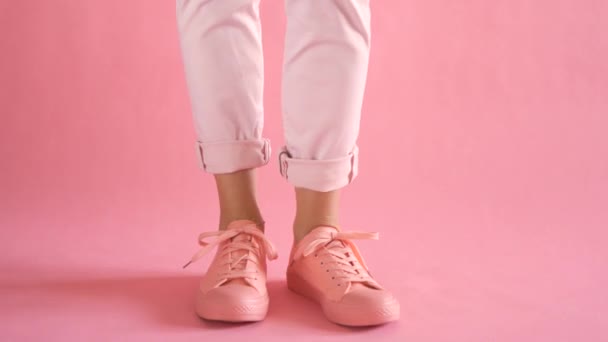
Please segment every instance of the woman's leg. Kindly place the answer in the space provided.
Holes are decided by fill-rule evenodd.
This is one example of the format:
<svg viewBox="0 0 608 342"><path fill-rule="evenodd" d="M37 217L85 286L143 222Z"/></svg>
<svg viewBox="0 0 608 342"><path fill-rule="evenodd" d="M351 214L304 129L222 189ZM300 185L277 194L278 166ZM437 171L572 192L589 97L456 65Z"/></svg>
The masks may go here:
<svg viewBox="0 0 608 342"><path fill-rule="evenodd" d="M357 139L368 64L370 41L370 19L369 2L365 0L286 0L287 25L283 77L283 123L285 131L286 143L280 154L281 173L296 189L297 212L294 224L294 236L298 242L307 232L320 225L338 226L339 189L350 183L357 176Z"/></svg>
<svg viewBox="0 0 608 342"><path fill-rule="evenodd" d="M277 258L273 247L263 234L263 222L255 197L255 169L267 163L270 155L269 141L262 138L263 116L262 92L263 88L263 61L259 12L259 0L177 0L177 15L181 46L197 136L197 154L201 168L215 176L220 206L220 231L205 232L199 236L199 243L203 246L186 266L202 257L217 245L216 254L198 287L195 304L197 314L205 319L237 322L262 320L266 316L269 300L266 285L266 259Z"/></svg>
<svg viewBox="0 0 608 342"><path fill-rule="evenodd" d="M350 183L357 175L357 140L362 102L366 79L370 40L370 16L368 0L286 0L288 18L284 74L284 123L287 143L280 155L281 172L296 188L297 210L294 226L294 243L287 272L287 283L291 290L317 301L323 308L323 312L329 320L343 325L362 326L381 324L396 320L399 316L399 303L391 293L383 289L370 273L352 239L377 239L376 233L354 232L340 229L338 218L340 189Z"/></svg>
<svg viewBox="0 0 608 342"><path fill-rule="evenodd" d="M181 49L197 137L197 155L202 169L215 175L220 204L220 229L224 229L230 221L238 219L249 219L262 225L262 218L255 199L254 169L267 163L270 153L269 141L262 138L263 120L263 62L259 8L259 0L177 0L177 17Z"/></svg>

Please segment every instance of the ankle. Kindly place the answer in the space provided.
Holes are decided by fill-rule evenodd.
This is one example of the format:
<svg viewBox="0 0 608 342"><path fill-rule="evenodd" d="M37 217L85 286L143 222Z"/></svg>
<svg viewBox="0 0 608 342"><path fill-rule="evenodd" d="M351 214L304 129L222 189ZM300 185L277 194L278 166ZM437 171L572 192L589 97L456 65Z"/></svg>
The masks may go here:
<svg viewBox="0 0 608 342"><path fill-rule="evenodd" d="M225 230L231 222L237 220L249 220L255 222L262 231L264 230L264 222L257 203L255 191L255 169L247 169L231 173L223 174L216 174L215 177L218 194L220 210L220 215L219 230Z"/></svg>
<svg viewBox="0 0 608 342"><path fill-rule="evenodd" d="M325 226L338 227L339 223L337 217L326 217L326 218L315 220L308 220L307 222L303 222L296 219L293 226L293 232L294 244L300 241L309 233L316 228L320 226Z"/></svg>
<svg viewBox="0 0 608 342"><path fill-rule="evenodd" d="M338 225L339 204L340 190L336 190L328 192L320 192L303 188L295 188L296 198L296 214L293 227L294 237L294 243L298 242L311 231L321 225L337 227Z"/></svg>
<svg viewBox="0 0 608 342"><path fill-rule="evenodd" d="M265 222L261 214L257 213L251 214L231 214L233 215L222 214L220 215L219 226L219 230L225 230L231 222L239 220L248 220L256 223L256 227L260 229L263 233L265 229Z"/></svg>

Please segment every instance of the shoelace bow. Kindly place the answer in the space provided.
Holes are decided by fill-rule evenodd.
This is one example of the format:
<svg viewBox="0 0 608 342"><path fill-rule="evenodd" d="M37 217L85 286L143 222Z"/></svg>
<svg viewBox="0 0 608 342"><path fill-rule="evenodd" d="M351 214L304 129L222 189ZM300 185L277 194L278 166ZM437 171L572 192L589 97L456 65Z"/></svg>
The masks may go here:
<svg viewBox="0 0 608 342"><path fill-rule="evenodd" d="M343 232L333 229L321 230L318 237L305 245L301 245L294 253L294 261L299 258L308 256L312 254L321 259L321 265L325 266L327 271L335 275L332 277L340 279L346 282L354 282L373 281L356 245L349 240L354 239L358 239L379 240L379 233L375 232L367 232L353 231Z"/></svg>
<svg viewBox="0 0 608 342"><path fill-rule="evenodd" d="M216 246L235 237L240 234L245 234L253 236L252 242L248 243L237 241L232 241L223 246L221 253L221 259L228 260L224 265L229 265L229 271L221 275L228 279L241 278L252 278L256 272L246 270L244 261L250 261L257 264L258 259L250 257L252 253L258 255L260 246L254 241L260 241L264 249L266 256L269 260L273 260L277 258L276 250L272 244L259 229L254 226L244 226L244 227L222 231L205 232L200 234L198 238L198 242L202 247L198 252L194 254L190 261L182 267L185 268L203 257ZM231 261L225 256L231 253L239 252L240 251L246 251L243 255L235 261ZM209 242L205 240L213 237L217 237Z"/></svg>

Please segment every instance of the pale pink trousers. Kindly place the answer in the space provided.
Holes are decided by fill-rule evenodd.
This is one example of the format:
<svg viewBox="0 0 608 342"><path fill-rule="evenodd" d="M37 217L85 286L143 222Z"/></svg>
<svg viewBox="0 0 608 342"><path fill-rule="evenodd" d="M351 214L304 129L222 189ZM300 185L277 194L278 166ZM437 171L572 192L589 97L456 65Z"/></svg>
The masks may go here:
<svg viewBox="0 0 608 342"><path fill-rule="evenodd" d="M350 183L357 175L358 155L357 140L366 79L370 44L370 17L369 0L285 0L287 20L282 83L282 107L285 142L279 154L280 174L295 186L324 192L341 188ZM197 157L203 170L213 174L228 173L267 165L271 153L270 142L262 136L264 120L263 95L264 75L259 0L177 0L177 18L182 55L197 137Z"/></svg>

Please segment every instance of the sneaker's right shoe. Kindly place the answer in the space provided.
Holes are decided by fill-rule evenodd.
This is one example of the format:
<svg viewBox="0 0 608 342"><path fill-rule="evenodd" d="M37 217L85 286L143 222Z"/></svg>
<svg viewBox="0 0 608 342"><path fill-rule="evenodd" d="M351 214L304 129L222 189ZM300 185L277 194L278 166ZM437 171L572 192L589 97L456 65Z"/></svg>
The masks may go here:
<svg viewBox="0 0 608 342"><path fill-rule="evenodd" d="M197 260L210 251L213 247L217 246L217 252L206 273L201 280L196 297L195 309L197 314L204 319L231 322L244 322L259 321L264 319L268 311L269 299L266 284L266 258L271 260L277 257L274 247L266 238L263 233L254 222L246 220L238 220L230 223L226 230L202 233L199 237L199 243L203 247L184 267ZM206 242L206 238L217 237L211 242Z"/></svg>

